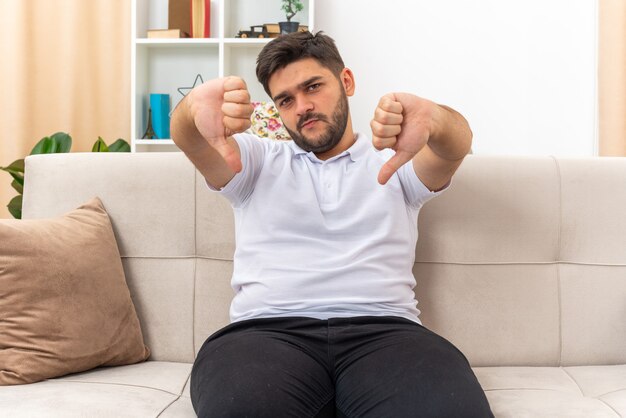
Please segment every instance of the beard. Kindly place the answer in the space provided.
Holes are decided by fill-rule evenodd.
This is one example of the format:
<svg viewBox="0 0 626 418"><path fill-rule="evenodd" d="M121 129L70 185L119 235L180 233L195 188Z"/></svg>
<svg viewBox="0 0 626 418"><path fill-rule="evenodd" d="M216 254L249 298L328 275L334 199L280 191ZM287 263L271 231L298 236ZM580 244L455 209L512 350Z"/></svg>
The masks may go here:
<svg viewBox="0 0 626 418"><path fill-rule="evenodd" d="M347 96L342 88L340 98L331 117L331 122L326 115L319 113L308 113L301 116L297 124L297 131L293 131L285 125L286 129L296 144L302 149L308 152L319 153L323 153L332 149L339 143L345 131L347 124L349 112L349 108ZM311 119L316 119L325 123L328 125L326 129L317 140L309 138L302 133L302 126Z"/></svg>

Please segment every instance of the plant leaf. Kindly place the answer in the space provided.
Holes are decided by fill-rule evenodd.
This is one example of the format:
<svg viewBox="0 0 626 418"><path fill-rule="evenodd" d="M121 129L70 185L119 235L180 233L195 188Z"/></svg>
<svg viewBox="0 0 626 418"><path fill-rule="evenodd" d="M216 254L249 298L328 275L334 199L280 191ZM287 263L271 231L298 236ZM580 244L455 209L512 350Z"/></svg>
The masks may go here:
<svg viewBox="0 0 626 418"><path fill-rule="evenodd" d="M19 194L23 194L23 183L21 183L14 179L11 185Z"/></svg>
<svg viewBox="0 0 626 418"><path fill-rule="evenodd" d="M92 148L92 152L108 152L109 148L101 137L98 137L98 139L94 144Z"/></svg>
<svg viewBox="0 0 626 418"><path fill-rule="evenodd" d="M9 203L7 207L12 216L16 219L21 219L22 217L22 195L18 195L13 198Z"/></svg>
<svg viewBox="0 0 626 418"><path fill-rule="evenodd" d="M124 139L120 138L113 143L108 147L110 152L130 152L130 146Z"/></svg>
<svg viewBox="0 0 626 418"><path fill-rule="evenodd" d="M16 174L24 173L24 159L20 159L11 163L9 166L5 167L0 167L0 170L6 171L10 173L18 173Z"/></svg>
<svg viewBox="0 0 626 418"><path fill-rule="evenodd" d="M48 154L55 153L57 147L56 143L51 137L46 137L41 139L30 154Z"/></svg>
<svg viewBox="0 0 626 418"><path fill-rule="evenodd" d="M37 143L31 151L30 155L43 154L48 153L46 150L47 148L48 150L52 141L49 137L44 137Z"/></svg>
<svg viewBox="0 0 626 418"><path fill-rule="evenodd" d="M6 167L0 167L0 169L9 173L20 185L24 185L24 160L20 159L15 161Z"/></svg>
<svg viewBox="0 0 626 418"><path fill-rule="evenodd" d="M57 132L50 137L57 145L57 153L69 153L72 145L72 140L70 135L64 132Z"/></svg>
<svg viewBox="0 0 626 418"><path fill-rule="evenodd" d="M69 152L71 147L72 143L71 137L66 133L62 132L58 132L49 137L45 137L40 140L31 151L30 155L41 154L60 153L64 153Z"/></svg>
<svg viewBox="0 0 626 418"><path fill-rule="evenodd" d="M10 174L16 182L17 182L23 186L24 184L24 177L22 174L16 173L11 172Z"/></svg>

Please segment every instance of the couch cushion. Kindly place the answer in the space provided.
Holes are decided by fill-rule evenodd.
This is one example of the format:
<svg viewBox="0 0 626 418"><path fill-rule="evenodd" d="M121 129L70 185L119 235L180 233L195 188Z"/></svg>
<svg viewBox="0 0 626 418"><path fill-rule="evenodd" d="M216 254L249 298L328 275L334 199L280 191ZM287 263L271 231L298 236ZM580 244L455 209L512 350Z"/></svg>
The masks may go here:
<svg viewBox="0 0 626 418"><path fill-rule="evenodd" d="M626 363L626 327L624 323L626 308L626 218L623 213L626 199L626 158L606 158L495 157L471 155L464 160L447 192L426 204L419 214L419 235L414 272L417 282L416 292L423 324L451 341L467 356L473 366L582 366Z"/></svg>
<svg viewBox="0 0 626 418"><path fill-rule="evenodd" d="M190 397L190 379L188 379L184 388L181 396L164 411L158 418L195 418L196 416Z"/></svg>
<svg viewBox="0 0 626 418"><path fill-rule="evenodd" d="M497 418L516 417L601 417L614 418L626 416L626 365L613 365L609 366L561 367L476 367L474 371L486 394L493 412Z"/></svg>
<svg viewBox="0 0 626 418"><path fill-rule="evenodd" d="M15 418L42 416L63 418L86 417L121 417L138 418L164 416L195 418L188 393L184 389L189 377L192 365L188 363L177 363L148 361L143 363L125 366L98 368L86 372L69 375L32 384L4 387L0 391L0 410L3 416ZM173 407L174 414L163 412Z"/></svg>
<svg viewBox="0 0 626 418"><path fill-rule="evenodd" d="M189 394L189 380L192 364L150 361L134 365L102 368L28 385L5 387L0 390L0 411L14 418L37 416L73 418L86 416L143 418L148 417L195 418ZM497 418L540 417L574 417L587 418L600 417L615 418L626 415L626 365L610 366L568 367L479 367L473 369L487 395L493 412Z"/></svg>
<svg viewBox="0 0 626 418"><path fill-rule="evenodd" d="M124 365L146 360L150 351L145 347L138 319L126 283L119 252L109 218L99 198L94 199L61 217L35 220L0 220L0 372L0 385L29 383L74 372L84 371L101 365Z"/></svg>
<svg viewBox="0 0 626 418"><path fill-rule="evenodd" d="M194 358L194 308L204 307L207 301L198 298L198 304L194 303L196 272L196 220L195 169L183 153L79 153L35 155L26 157L27 185L24 190L24 219L55 217L67 212L95 194L105 203L116 237L128 285L141 325L145 343L151 349L151 360L181 362L192 362ZM215 311L223 310L222 318L228 318L228 301L219 306L213 305ZM212 324L199 323L197 328L208 329ZM230 289L228 276L223 284ZM197 279L213 281L211 276Z"/></svg>
<svg viewBox="0 0 626 418"><path fill-rule="evenodd" d="M173 403L159 415L159 418L196 418L196 415L189 397L182 396Z"/></svg>
<svg viewBox="0 0 626 418"><path fill-rule="evenodd" d="M273 139L276 140L291 140L290 134L288 133L283 124L275 105L272 101L264 102L254 101L250 103L255 107L250 117L251 123L251 127L246 131L260 137Z"/></svg>
<svg viewBox="0 0 626 418"><path fill-rule="evenodd" d="M71 374L66 376L48 380L50 381L61 382L92 383L122 385L148 388L163 391L178 396L182 395L191 372L192 363L184 363L153 361L147 361L147 362L124 366L114 367L102 367L80 373Z"/></svg>

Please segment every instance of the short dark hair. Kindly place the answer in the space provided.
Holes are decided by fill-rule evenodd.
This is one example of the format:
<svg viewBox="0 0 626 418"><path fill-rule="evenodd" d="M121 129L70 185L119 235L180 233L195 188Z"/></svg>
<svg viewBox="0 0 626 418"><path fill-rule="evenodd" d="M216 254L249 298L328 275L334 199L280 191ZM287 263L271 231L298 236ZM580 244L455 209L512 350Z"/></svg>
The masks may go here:
<svg viewBox="0 0 626 418"><path fill-rule="evenodd" d="M269 78L277 71L296 61L306 58L312 58L318 61L322 66L327 68L338 78L345 66L337 48L334 40L320 31L315 34L307 31L305 32L296 32L279 36L268 43L262 50L257 58L256 74L259 81L262 85L267 94L271 97L269 89Z"/></svg>

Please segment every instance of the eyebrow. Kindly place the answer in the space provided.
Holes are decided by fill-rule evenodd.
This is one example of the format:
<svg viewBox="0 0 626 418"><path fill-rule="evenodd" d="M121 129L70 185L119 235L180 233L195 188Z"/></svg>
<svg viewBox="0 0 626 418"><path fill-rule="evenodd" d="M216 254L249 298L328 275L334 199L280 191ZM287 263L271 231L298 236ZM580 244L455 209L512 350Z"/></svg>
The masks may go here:
<svg viewBox="0 0 626 418"><path fill-rule="evenodd" d="M316 82L324 78L322 77L324 76L314 76L297 85L296 88L297 90L301 90L305 88L312 83ZM272 101L277 102L283 98L288 96L289 92L288 91L284 91L274 97Z"/></svg>

